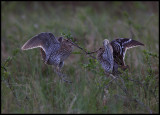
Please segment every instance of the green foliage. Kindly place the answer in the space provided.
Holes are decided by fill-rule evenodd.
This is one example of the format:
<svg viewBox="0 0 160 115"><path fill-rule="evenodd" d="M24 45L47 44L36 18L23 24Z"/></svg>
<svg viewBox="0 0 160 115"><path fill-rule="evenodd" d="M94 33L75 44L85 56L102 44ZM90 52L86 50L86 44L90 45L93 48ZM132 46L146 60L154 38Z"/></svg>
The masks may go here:
<svg viewBox="0 0 160 115"><path fill-rule="evenodd" d="M69 31L68 33L63 32L60 34L66 38L73 40L74 40L72 35Z"/></svg>
<svg viewBox="0 0 160 115"><path fill-rule="evenodd" d="M72 52L72 54L80 54L82 53L78 51L76 52Z"/></svg>
<svg viewBox="0 0 160 115"><path fill-rule="evenodd" d="M88 61L88 63L86 64L81 64L84 69L88 69L86 70L93 72L96 76L96 74L102 76L106 75L104 73L104 71L99 63L96 59L89 58Z"/></svg>
<svg viewBox="0 0 160 115"><path fill-rule="evenodd" d="M146 50L143 50L143 54L144 53L146 57L146 61L150 61L148 59L149 56L151 56L155 58L159 58L158 54L150 52Z"/></svg>

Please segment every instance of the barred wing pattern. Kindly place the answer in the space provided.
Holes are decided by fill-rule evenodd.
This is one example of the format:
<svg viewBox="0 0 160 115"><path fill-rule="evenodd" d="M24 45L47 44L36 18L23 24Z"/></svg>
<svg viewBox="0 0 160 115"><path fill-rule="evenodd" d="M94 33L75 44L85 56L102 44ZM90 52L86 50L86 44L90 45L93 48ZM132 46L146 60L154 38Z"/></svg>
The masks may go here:
<svg viewBox="0 0 160 115"><path fill-rule="evenodd" d="M24 44L21 49L24 50L26 50L40 47L41 48L41 52L43 60L45 60L45 62L47 62L49 58L49 57L54 50L55 53L58 49L59 51L60 46L60 42L56 39L52 33L47 32L43 32L33 37Z"/></svg>
<svg viewBox="0 0 160 115"><path fill-rule="evenodd" d="M111 40L111 44L113 48L113 53L114 61L118 63L117 64L121 65L125 65L124 60L127 49L139 46L143 46L145 45L135 40L126 38L118 38L120 39L116 39L112 41Z"/></svg>

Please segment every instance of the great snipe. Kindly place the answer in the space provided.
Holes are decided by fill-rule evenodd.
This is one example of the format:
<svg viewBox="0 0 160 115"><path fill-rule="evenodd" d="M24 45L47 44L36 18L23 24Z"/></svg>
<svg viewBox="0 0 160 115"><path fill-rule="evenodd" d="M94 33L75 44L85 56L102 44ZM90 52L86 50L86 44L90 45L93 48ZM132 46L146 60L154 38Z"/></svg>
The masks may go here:
<svg viewBox="0 0 160 115"><path fill-rule="evenodd" d="M115 74L115 73L119 73L118 70L119 67L124 70L129 67L128 65L126 66L124 61L125 57L125 56L127 49L132 48L138 46L143 46L145 45L135 40L126 38L119 38L114 40L109 43L109 42L106 38L103 43L103 47L101 47L97 50L93 52L90 52L89 54L97 52L97 58L102 66L106 73L110 73L111 72Z"/></svg>
<svg viewBox="0 0 160 115"><path fill-rule="evenodd" d="M64 60L70 55L73 50L73 43L68 39L64 39L63 37L55 38L53 34L48 32L43 32L33 37L24 44L21 49L23 50L27 50L35 48L40 48L42 59L43 59L45 64L52 65L56 68L56 70L59 74L60 76L60 71L64 64Z"/></svg>
<svg viewBox="0 0 160 115"><path fill-rule="evenodd" d="M99 48L99 50L97 52L97 58L100 63L102 66L102 67L105 71L105 73L111 73L113 69L114 60L113 57L113 50L110 44L109 43L109 42L106 38L103 42L103 47Z"/></svg>

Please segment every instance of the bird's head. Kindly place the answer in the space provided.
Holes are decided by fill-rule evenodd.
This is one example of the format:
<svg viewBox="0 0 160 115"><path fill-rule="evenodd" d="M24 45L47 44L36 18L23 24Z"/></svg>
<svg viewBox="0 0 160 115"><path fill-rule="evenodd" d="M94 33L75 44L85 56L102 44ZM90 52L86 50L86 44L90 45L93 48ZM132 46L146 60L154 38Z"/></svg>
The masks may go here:
<svg viewBox="0 0 160 115"><path fill-rule="evenodd" d="M71 40L69 39L65 39L64 38L63 43L71 47L73 47L73 44Z"/></svg>
<svg viewBox="0 0 160 115"><path fill-rule="evenodd" d="M103 43L104 47L108 49L109 47L111 51L113 54L113 49L111 45L112 44L110 44L108 39L104 39Z"/></svg>
<svg viewBox="0 0 160 115"><path fill-rule="evenodd" d="M109 40L108 39L104 39L103 44L105 46L107 46L109 44Z"/></svg>
<svg viewBox="0 0 160 115"><path fill-rule="evenodd" d="M60 38L57 38L60 43L61 43L64 38L62 37L58 37Z"/></svg>

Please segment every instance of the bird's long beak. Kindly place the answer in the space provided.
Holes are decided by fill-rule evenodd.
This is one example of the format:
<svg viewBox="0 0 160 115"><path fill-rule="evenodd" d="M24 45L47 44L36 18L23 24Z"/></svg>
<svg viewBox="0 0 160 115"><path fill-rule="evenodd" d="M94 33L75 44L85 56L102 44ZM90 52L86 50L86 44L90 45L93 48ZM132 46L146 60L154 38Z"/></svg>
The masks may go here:
<svg viewBox="0 0 160 115"><path fill-rule="evenodd" d="M97 50L92 52L88 52L88 54L92 54L97 52L98 51L100 50L98 48Z"/></svg>
<svg viewBox="0 0 160 115"><path fill-rule="evenodd" d="M68 39L69 42L73 45L77 47L86 53L89 53L87 52L82 48L76 44L72 42L72 41Z"/></svg>
<svg viewBox="0 0 160 115"><path fill-rule="evenodd" d="M84 54L86 54L95 59L96 59L94 56L90 55L90 53L86 51L82 48L76 44L74 43L70 40L68 40L69 42L80 49L84 52L86 53ZM98 50L97 49L97 51L98 51Z"/></svg>

